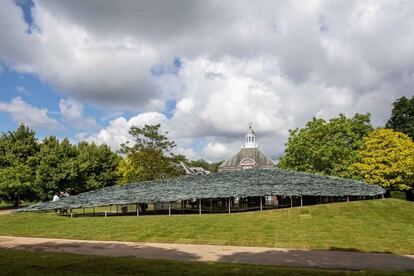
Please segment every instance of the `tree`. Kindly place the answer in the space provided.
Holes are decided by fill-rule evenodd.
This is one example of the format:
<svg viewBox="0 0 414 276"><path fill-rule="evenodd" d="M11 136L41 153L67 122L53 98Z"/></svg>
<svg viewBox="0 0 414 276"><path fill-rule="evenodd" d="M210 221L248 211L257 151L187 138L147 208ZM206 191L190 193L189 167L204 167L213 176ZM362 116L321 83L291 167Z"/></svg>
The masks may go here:
<svg viewBox="0 0 414 276"><path fill-rule="evenodd" d="M410 99L405 98L407 97L403 97L397 100L393 104L393 108L391 117L386 124L386 128L390 128L395 130L406 134L414 140L414 96Z"/></svg>
<svg viewBox="0 0 414 276"><path fill-rule="evenodd" d="M221 161L210 163L208 162L203 159L198 159L200 160L194 160L186 162L190 167L200 167L211 172L216 172L218 171L218 167L225 161Z"/></svg>
<svg viewBox="0 0 414 276"><path fill-rule="evenodd" d="M160 124L155 125L146 125L142 128L132 126L129 132L135 139L134 144L130 146L130 142L121 145L120 152L126 156L121 162L118 171L121 178L120 182L123 183L170 178L184 174L183 169L179 166L179 162L186 159L180 155L173 155L172 150L177 145L166 137L167 133L160 133Z"/></svg>
<svg viewBox="0 0 414 276"><path fill-rule="evenodd" d="M67 191L71 194L75 194L116 184L117 180L117 169L119 161L119 156L106 145L97 145L93 143L81 142L77 145L71 144L69 140L65 139L61 142L55 137L46 137L41 144L41 149L37 157L39 164L36 171L36 178L35 185L37 193L42 200L46 200L52 198L55 193L61 191Z"/></svg>
<svg viewBox="0 0 414 276"><path fill-rule="evenodd" d="M301 129L290 130L285 154L280 160L279 167L294 170L343 177L349 177L348 167L356 161L357 157L356 151L361 147L363 137L372 131L372 127L370 121L370 114L356 114L353 118L348 118L344 115L340 113L339 117L331 119L327 121L315 118L307 123L305 127Z"/></svg>
<svg viewBox="0 0 414 276"><path fill-rule="evenodd" d="M51 199L56 192L76 189L75 187L79 185L78 179L79 171L77 164L75 161L77 154L77 150L75 146L71 144L69 140L65 139L61 142L55 137L51 136L44 139L40 146L40 150L37 156L38 162L36 173L35 185L37 194L41 200L46 200Z"/></svg>
<svg viewBox="0 0 414 276"><path fill-rule="evenodd" d="M105 145L97 145L94 143L80 142L77 147L78 155L76 159L78 170L79 168L79 183L81 183L76 192L82 192L105 187L115 185L118 179L117 170L120 159L119 155L111 150L109 146Z"/></svg>
<svg viewBox="0 0 414 276"><path fill-rule="evenodd" d="M32 169L28 166L23 164L19 164L19 165L2 168L0 168L0 190L1 198L8 202L12 203L15 208L18 208L21 200L32 200L36 198L35 192L33 190L32 184L33 180Z"/></svg>
<svg viewBox="0 0 414 276"><path fill-rule="evenodd" d="M400 190L405 191L408 199L412 199L412 194L414 186L414 143L406 134L388 129L377 129L364 138L362 147L357 152L359 161L351 165L349 169L351 173L368 183L379 185L388 191L393 190Z"/></svg>
<svg viewBox="0 0 414 276"><path fill-rule="evenodd" d="M35 170L37 163L35 156L39 150L37 139L35 137L35 132L22 124L14 131L10 131L6 133L2 133L0 137L0 197L18 207L20 201L25 199L30 200L36 197L32 185L35 177Z"/></svg>

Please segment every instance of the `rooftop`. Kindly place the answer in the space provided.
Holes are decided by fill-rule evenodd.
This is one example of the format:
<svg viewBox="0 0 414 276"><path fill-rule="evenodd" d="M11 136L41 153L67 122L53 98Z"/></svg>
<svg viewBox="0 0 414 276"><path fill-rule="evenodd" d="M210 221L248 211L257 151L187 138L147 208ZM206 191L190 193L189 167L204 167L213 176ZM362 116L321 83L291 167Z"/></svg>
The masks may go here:
<svg viewBox="0 0 414 276"><path fill-rule="evenodd" d="M46 202L30 206L19 211L38 211L62 208L68 209L137 203L171 202L181 200L204 198L220 198L274 195L287 196L372 196L384 194L385 190L375 185L370 185L363 182L340 178L279 169L259 169L243 170L215 173L208 175L194 175L171 179L135 183L122 186L117 185L96 190L65 198L55 202Z"/></svg>

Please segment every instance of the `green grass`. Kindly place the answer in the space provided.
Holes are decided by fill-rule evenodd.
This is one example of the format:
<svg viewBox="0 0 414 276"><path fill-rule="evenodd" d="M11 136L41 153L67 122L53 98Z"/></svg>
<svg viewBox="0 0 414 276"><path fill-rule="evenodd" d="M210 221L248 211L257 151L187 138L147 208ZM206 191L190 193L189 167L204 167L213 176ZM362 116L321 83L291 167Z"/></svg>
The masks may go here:
<svg viewBox="0 0 414 276"><path fill-rule="evenodd" d="M408 275L408 273L401 272L369 271L357 271L359 272L331 270L286 268L258 265L230 264L218 263L188 262L184 262L160 260L149 260L130 257L111 257L93 256L62 253L55 253L33 252L9 250L0 250L0 271L1 275L109 275L365 275Z"/></svg>
<svg viewBox="0 0 414 276"><path fill-rule="evenodd" d="M318 205L267 211L230 214L181 215L165 216L90 217L76 218L63 217L52 214L32 213L16 214L0 216L0 235L64 238L94 240L143 241L185 243L257 246L292 248L308 248L328 250L344 250L368 252L383 252L405 254L414 254L414 203L395 199L379 200L359 201Z"/></svg>
<svg viewBox="0 0 414 276"><path fill-rule="evenodd" d="M404 192L398 191L391 191L390 193L392 198L400 199L402 200L406 200L406 196Z"/></svg>

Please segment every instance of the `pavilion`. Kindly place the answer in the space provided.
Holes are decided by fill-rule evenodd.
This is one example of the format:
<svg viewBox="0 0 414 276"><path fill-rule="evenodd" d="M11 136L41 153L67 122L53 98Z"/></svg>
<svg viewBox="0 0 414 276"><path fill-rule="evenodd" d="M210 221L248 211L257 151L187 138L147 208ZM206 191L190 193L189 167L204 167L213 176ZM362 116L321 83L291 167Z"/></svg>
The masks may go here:
<svg viewBox="0 0 414 276"><path fill-rule="evenodd" d="M62 209L69 210L69 214L76 215L82 215L81 211L72 214L72 209L81 210L87 208L105 207L104 212L100 210L100 215L131 214L141 215L147 213L162 213L166 214L187 213L203 213L232 212L281 208L331 202L381 198L386 191L380 187L353 180L273 168L271 169L255 169L228 171L203 175L191 175L178 178L134 183L121 186L117 185L87 192L65 198L60 201L39 203L20 210L18 212L43 211ZM143 213L143 205L150 205L148 211ZM121 207L121 214L118 207Z"/></svg>

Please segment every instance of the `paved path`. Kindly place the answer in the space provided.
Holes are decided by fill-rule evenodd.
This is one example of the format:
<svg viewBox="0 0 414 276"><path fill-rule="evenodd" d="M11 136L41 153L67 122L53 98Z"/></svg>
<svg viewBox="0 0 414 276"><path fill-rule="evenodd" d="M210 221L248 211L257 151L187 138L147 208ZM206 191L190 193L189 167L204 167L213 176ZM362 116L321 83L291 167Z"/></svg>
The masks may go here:
<svg viewBox="0 0 414 276"><path fill-rule="evenodd" d="M181 244L160 243L130 242L94 241L22 237L0 236L0 248L54 252L61 252L109 256L132 256L141 258L179 260L183 261L205 261L235 263L244 263L291 267L299 267L354 270L370 269L383 270L409 270L414 271L414 255L395 255L389 254L310 250L284 249L260 247L227 246L207 245Z"/></svg>
<svg viewBox="0 0 414 276"><path fill-rule="evenodd" d="M0 210L0 215L5 215L9 214L13 211L15 210Z"/></svg>

